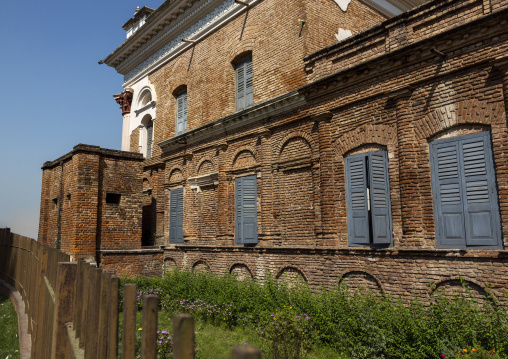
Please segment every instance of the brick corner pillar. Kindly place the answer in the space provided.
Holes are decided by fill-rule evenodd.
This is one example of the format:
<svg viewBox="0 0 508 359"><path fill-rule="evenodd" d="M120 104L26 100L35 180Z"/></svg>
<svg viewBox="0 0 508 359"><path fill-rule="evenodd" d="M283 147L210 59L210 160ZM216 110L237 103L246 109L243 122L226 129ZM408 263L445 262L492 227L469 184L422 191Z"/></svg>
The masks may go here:
<svg viewBox="0 0 508 359"><path fill-rule="evenodd" d="M130 128L130 116L133 93L130 91L126 90L121 93L113 95L115 100L121 107L123 119L122 134L122 138L121 151L130 151L130 134L129 130Z"/></svg>

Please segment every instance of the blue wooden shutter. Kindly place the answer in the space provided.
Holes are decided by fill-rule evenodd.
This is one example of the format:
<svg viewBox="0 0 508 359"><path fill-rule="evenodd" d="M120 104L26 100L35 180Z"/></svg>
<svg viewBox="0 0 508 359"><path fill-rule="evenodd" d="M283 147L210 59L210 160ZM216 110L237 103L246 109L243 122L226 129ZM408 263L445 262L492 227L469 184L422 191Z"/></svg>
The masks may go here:
<svg viewBox="0 0 508 359"><path fill-rule="evenodd" d="M462 199L462 194L459 163L459 156L458 141L437 141L431 143L430 147L431 153L432 177L432 183L434 195L434 204L436 227L436 234L439 246L448 247L459 247L465 245L464 207Z"/></svg>
<svg viewBox="0 0 508 359"><path fill-rule="evenodd" d="M238 111L243 109L244 107L245 85L245 69L244 71L245 66L243 62L237 66L236 71L236 110Z"/></svg>
<svg viewBox="0 0 508 359"><path fill-rule="evenodd" d="M494 246L500 244L500 223L497 191L495 183L495 173L490 145L490 132L480 132L482 133L467 136L463 136L459 144L463 174L462 178L463 200L465 207L465 221L466 243L469 246Z"/></svg>
<svg viewBox="0 0 508 359"><path fill-rule="evenodd" d="M174 244L180 244L184 243L183 238L183 188L178 188L180 189L175 189L170 192L170 212L169 243Z"/></svg>
<svg viewBox="0 0 508 359"><path fill-rule="evenodd" d="M151 157L152 153L153 135L153 123L146 128L147 138L147 148L146 157L149 158Z"/></svg>
<svg viewBox="0 0 508 359"><path fill-rule="evenodd" d="M252 59L250 56L249 58L245 60L245 66L244 64L245 72L245 87L244 108L245 108L252 105L253 103L253 74Z"/></svg>
<svg viewBox="0 0 508 359"><path fill-rule="evenodd" d="M347 222L349 245L361 244L370 244L370 234L368 210L367 191L366 154L345 157L347 208Z"/></svg>
<svg viewBox="0 0 508 359"><path fill-rule="evenodd" d="M258 244L257 229L257 193L256 174L235 179L235 234L236 244Z"/></svg>
<svg viewBox="0 0 508 359"><path fill-rule="evenodd" d="M187 93L186 91L181 93L177 96L177 126L176 134L184 133L187 129Z"/></svg>
<svg viewBox="0 0 508 359"><path fill-rule="evenodd" d="M392 230L391 209L389 183L387 151L378 151L369 153L369 177L371 218L372 238L374 244L390 244L392 237Z"/></svg>
<svg viewBox="0 0 508 359"><path fill-rule="evenodd" d="M243 244L243 238L242 217L242 202L243 186L243 182L242 178L237 178L235 181L235 244L239 245Z"/></svg>

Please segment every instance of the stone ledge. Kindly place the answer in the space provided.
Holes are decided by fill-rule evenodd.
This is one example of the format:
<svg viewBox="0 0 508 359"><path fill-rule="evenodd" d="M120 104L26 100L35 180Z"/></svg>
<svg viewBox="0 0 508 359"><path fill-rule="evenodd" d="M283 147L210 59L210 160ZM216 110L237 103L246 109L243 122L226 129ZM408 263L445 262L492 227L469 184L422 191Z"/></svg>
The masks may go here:
<svg viewBox="0 0 508 359"><path fill-rule="evenodd" d="M104 255L121 255L140 254L159 253L163 253L163 250L160 248L139 248L137 249L124 249L106 250L102 250L98 251L99 254Z"/></svg>
<svg viewBox="0 0 508 359"><path fill-rule="evenodd" d="M161 250L168 251L180 250L187 251L227 252L282 253L316 255L363 255L382 256L386 257L395 256L410 256L430 258L442 257L453 258L471 258L508 259L508 250L490 250L458 249L426 249L410 248L406 249L386 248L381 249L367 248L320 248L298 247L253 247L231 246L185 245L173 245L169 246L161 246Z"/></svg>
<svg viewBox="0 0 508 359"><path fill-rule="evenodd" d="M140 161L140 162L144 160L143 155L138 153L102 148L98 146L82 144L77 144L79 145L74 146L72 151L60 157L53 161L48 161L43 164L42 169L47 169L52 168L58 165L62 162L71 159L75 154L82 153L89 153L102 155L108 157L113 157L121 159L136 160Z"/></svg>

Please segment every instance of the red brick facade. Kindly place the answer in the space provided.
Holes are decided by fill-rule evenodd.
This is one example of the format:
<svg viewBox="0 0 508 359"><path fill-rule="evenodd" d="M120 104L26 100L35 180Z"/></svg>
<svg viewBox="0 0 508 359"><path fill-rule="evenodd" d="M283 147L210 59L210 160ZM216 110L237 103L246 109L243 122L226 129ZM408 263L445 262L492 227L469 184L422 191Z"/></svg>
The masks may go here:
<svg viewBox="0 0 508 359"><path fill-rule="evenodd" d="M481 294L488 282L499 299L508 288L508 178L508 159L505 154L508 138L506 111L508 104L508 1L447 0L433 1L385 22L382 17L359 2L352 2L347 12L331 17L333 1L292 1L264 0L148 76L157 95L154 156L140 163L139 157L119 152L102 171L96 164L102 156L75 152L44 166L39 240L49 243L60 237L62 249L81 255L75 248L94 248L96 233L100 233L100 262L106 267L114 267L126 275L154 274L177 267L203 267L217 273L231 272L261 280L269 273L277 277L300 277L313 286L332 285L347 280L354 286L364 285L397 295L428 295L436 287L457 286L460 276ZM490 132L503 245L486 249L463 248L439 249L437 239L429 144L436 140L483 132ZM348 239L348 217L345 163L346 157L378 150L387 151L393 237L391 245L378 249L353 247ZM235 246L235 179L255 174L257 190L257 243L256 247ZM252 53L254 106L235 113L235 58L247 50ZM126 179L116 191L129 193L131 198L122 214L102 209L101 229L95 231L100 186L114 186L116 175ZM170 244L170 192L183 187L183 244ZM81 213L56 215L51 198L62 197L72 185L81 190ZM175 89L187 85L188 128L186 132L175 137ZM344 27L345 20L356 35L334 45L320 27ZM137 150L139 128L131 134L131 150ZM146 245L162 245L162 250L140 250L141 240ZM200 180L209 181L203 186L190 185ZM88 187L84 190L78 184L85 179Z"/></svg>

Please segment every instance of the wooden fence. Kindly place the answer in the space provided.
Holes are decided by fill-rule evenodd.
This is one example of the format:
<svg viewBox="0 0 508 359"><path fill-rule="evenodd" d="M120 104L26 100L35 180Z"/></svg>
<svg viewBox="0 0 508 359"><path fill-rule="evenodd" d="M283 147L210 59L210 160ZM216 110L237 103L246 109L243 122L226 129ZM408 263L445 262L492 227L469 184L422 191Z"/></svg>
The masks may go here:
<svg viewBox="0 0 508 359"><path fill-rule="evenodd" d="M71 358L84 359L118 359L120 350L122 359L134 359L136 355L136 316L137 312L135 284L125 284L124 289L123 308L122 339L119 345L119 279L111 273L81 259L76 262L71 262L69 256L56 249L40 244L35 240L12 233L7 229L0 229L0 277L19 292L25 304L25 311L28 317L28 330L32 340L31 357L35 359ZM141 359L157 359L157 333L158 299L155 295L148 295L143 298L141 353ZM173 317L173 359L187 359L194 358L195 350L193 317L189 314L178 314ZM252 347L239 346L232 349L232 359L261 359L260 351Z"/></svg>

